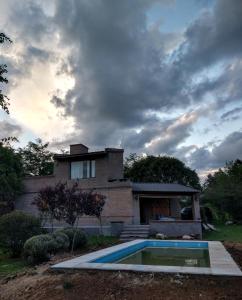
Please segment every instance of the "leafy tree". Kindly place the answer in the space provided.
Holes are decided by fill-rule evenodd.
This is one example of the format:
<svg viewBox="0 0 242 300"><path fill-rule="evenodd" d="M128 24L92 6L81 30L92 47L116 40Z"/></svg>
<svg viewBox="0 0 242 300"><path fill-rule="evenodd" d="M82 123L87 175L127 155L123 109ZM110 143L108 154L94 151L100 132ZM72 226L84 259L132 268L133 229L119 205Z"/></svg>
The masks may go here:
<svg viewBox="0 0 242 300"><path fill-rule="evenodd" d="M26 147L22 148L18 148L20 149L18 151L22 158L24 174L28 176L40 176L49 175L53 173L54 162L53 161L53 153L51 153L48 149L48 147L49 143L43 143L41 139L36 139L36 143L32 142L29 142Z"/></svg>
<svg viewBox="0 0 242 300"><path fill-rule="evenodd" d="M41 213L49 217L49 220L53 223L54 218L59 221L62 220L73 227L78 225L79 218L83 215L96 216L100 221L103 208L105 201L105 196L95 193L91 191L86 192L79 189L77 182L70 187L68 187L67 183L59 183L54 186L48 186L40 190L38 194L33 203L35 204Z"/></svg>
<svg viewBox="0 0 242 300"><path fill-rule="evenodd" d="M0 90L0 107L7 113L9 113L8 107L9 105L9 100L7 96L3 94L1 88ZM5 64L1 64L0 67L0 83L4 83L7 84L8 82L7 78L3 76L8 72L7 69L7 65ZM7 37L4 33L0 33L0 44L1 44L7 41L11 43L13 43L12 42L9 37Z"/></svg>
<svg viewBox="0 0 242 300"><path fill-rule="evenodd" d="M83 197L83 202L82 207L83 205L83 210L84 214L90 216L94 216L98 219L100 224L101 232L102 234L102 223L101 214L103 210L103 208L105 204L105 196L97 193L91 193L93 192L86 194L87 195Z"/></svg>
<svg viewBox="0 0 242 300"><path fill-rule="evenodd" d="M10 213L6 214L0 218L0 243L2 247L10 252L12 256L19 256L22 250L24 244L26 240L35 235L41 233L41 226L39 219L33 216L17 210Z"/></svg>
<svg viewBox="0 0 242 300"><path fill-rule="evenodd" d="M126 160L124 170L125 177L130 179L135 182L149 182L172 183L176 182L178 183L200 189L201 187L199 182L199 178L196 172L188 167L181 161L173 157L163 156L154 156L140 157L135 154L131 154Z"/></svg>
<svg viewBox="0 0 242 300"><path fill-rule="evenodd" d="M203 201L213 206L219 212L221 217L224 219L231 217L236 221L242 221L242 160L236 160L226 163L225 169L220 169L212 175L213 174L209 174L204 184L204 194Z"/></svg>
<svg viewBox="0 0 242 300"><path fill-rule="evenodd" d="M22 184L23 172L21 158L19 154L12 148L8 145L3 145L3 143L0 143L0 215L6 213L10 211L14 208L14 201L17 196L21 193L22 189Z"/></svg>
<svg viewBox="0 0 242 300"><path fill-rule="evenodd" d="M60 184L55 185L57 186L47 186L41 189L38 194L34 200L32 204L36 205L40 213L41 218L42 222L49 221L52 227L52 232L53 230L53 223L55 219L60 221L61 215L60 206L59 204L59 200L57 196L57 191L59 190L59 186Z"/></svg>

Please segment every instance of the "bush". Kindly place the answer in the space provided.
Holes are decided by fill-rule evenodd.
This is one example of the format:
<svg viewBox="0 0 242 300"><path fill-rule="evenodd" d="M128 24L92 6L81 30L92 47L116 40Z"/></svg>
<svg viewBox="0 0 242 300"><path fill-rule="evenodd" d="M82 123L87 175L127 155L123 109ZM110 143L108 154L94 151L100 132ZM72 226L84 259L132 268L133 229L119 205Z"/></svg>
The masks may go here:
<svg viewBox="0 0 242 300"><path fill-rule="evenodd" d="M20 211L14 211L12 212L1 216L0 221L0 243L2 247L9 251L12 256L20 256L24 244L26 240L35 235L41 233L41 227L40 220L33 216Z"/></svg>
<svg viewBox="0 0 242 300"><path fill-rule="evenodd" d="M40 235L34 236L26 241L24 245L23 253L24 257L28 262L32 264L35 263L39 263L45 261L49 259L51 253L55 251L56 247L56 243L51 234L42 234Z"/></svg>
<svg viewBox="0 0 242 300"><path fill-rule="evenodd" d="M53 249L54 252L58 252L60 250L67 250L69 248L70 242L68 235L63 232L57 231L52 234L51 235L54 240L55 244L55 249Z"/></svg>
<svg viewBox="0 0 242 300"><path fill-rule="evenodd" d="M87 241L86 235L85 234L82 230L77 228L67 227L68 228L64 228L57 231L55 232L61 232L67 235L69 239L70 243L69 247L70 249L72 248L73 240L74 238L74 242L73 249L77 249L82 247L86 245ZM75 235L75 239L74 237Z"/></svg>
<svg viewBox="0 0 242 300"><path fill-rule="evenodd" d="M88 243L89 247L94 248L102 246L102 247L107 246L109 246L117 243L118 241L119 240L115 237L111 236L97 235L93 235L88 238Z"/></svg>
<svg viewBox="0 0 242 300"><path fill-rule="evenodd" d="M23 253L24 257L28 262L32 264L35 263L39 263L45 261L49 259L51 254L53 254L61 250L65 250L68 249L70 243L67 235L61 232L56 232L52 234L43 234L35 236L34 236L26 241L24 245L24 249Z"/></svg>

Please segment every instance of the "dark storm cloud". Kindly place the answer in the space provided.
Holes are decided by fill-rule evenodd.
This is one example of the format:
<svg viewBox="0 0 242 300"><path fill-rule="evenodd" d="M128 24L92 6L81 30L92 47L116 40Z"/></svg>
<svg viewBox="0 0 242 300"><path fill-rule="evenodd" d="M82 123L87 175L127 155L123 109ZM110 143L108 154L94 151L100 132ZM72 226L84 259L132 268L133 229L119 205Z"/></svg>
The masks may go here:
<svg viewBox="0 0 242 300"><path fill-rule="evenodd" d="M2 139L8 137L19 137L19 136L22 132L22 128L18 125L9 123L8 121L0 121L0 139Z"/></svg>
<svg viewBox="0 0 242 300"><path fill-rule="evenodd" d="M48 17L40 5L28 0L15 6L11 20L16 26L16 30L27 46L23 55L22 66L26 63L30 65L37 61L49 61L55 58L58 63L56 54L49 51L42 45L58 36L59 46L68 48L70 54L65 61L60 57L56 76L65 74L73 76L75 83L63 99L56 95L49 100L67 117L72 116L75 122L75 132L62 141L54 142L59 145L80 141L94 148L108 146L124 146L127 151L177 155L186 159L196 168L213 167L223 163L222 158L228 157L228 138L233 139L235 133L228 137L211 151L204 147L198 148L194 145L180 147L192 133L193 127L200 117L207 113L199 109L191 114L191 105L205 104L207 94L212 99L213 105L206 104L212 112L225 107L228 103L242 101L242 0L218 0L212 10L202 12L182 33L162 33L158 28L147 23L147 13L154 3L160 3L164 5L169 1L124 0L120 1L102 0L57 0L54 15ZM221 69L216 76L209 77L205 71L221 64ZM170 113L177 109L183 109L183 117L170 117ZM195 77L205 72L199 80ZM160 112L165 118L157 117ZM239 153L231 151L235 156Z"/></svg>
<svg viewBox="0 0 242 300"><path fill-rule="evenodd" d="M237 131L230 134L222 141L218 145L214 146L212 150L208 150L207 147L202 147L198 148L190 155L188 159L192 167L196 169L204 170L208 168L216 168L223 167L226 162L237 159L242 159L242 131Z"/></svg>
<svg viewBox="0 0 242 300"><path fill-rule="evenodd" d="M217 2L213 11L205 12L190 25L185 32L185 41L177 51L176 60L167 64L165 50L168 40L159 31L148 27L146 17L147 10L152 6L153 2L141 1L84 1L73 1L68 2L64 1L58 1L54 21L58 28L63 42L68 43L75 49L71 61L75 86L67 95L65 101L65 114L74 116L77 130L81 132L80 138L90 145L100 145L109 143L116 144L123 141L124 145L139 149L155 137L163 124L154 120L152 130L144 128L138 134L135 129L146 126L150 127L151 120L145 116L147 111L168 111L176 107L183 107L201 101L206 93L216 93L218 100L226 104L227 98L224 91L232 79L236 79L229 95L231 100L241 95L241 80L236 69L228 69L216 79L204 81L192 86L192 76L205 68L209 67L222 59L227 59L240 56L242 48L242 41L240 37L242 22L242 10L241 1L232 0L229 4L224 0ZM175 137L154 146L154 151L164 151L175 148L180 139L178 132L184 133L183 140L189 136L188 129L183 131L183 125L178 125Z"/></svg>
<svg viewBox="0 0 242 300"><path fill-rule="evenodd" d="M38 48L33 46L28 46L26 52L26 57L28 57L32 59L37 59L38 61L45 62L51 58L50 52L43 49Z"/></svg>
<svg viewBox="0 0 242 300"><path fill-rule="evenodd" d="M18 32L16 36L21 40L13 40L16 42L27 41L32 43L37 42L44 42L44 39L51 33L53 28L51 25L51 19L45 14L43 9L39 3L37 2L27 0L25 1L16 1L15 5L12 8L10 19L10 26L11 28L11 23L15 25L14 28L14 33Z"/></svg>
<svg viewBox="0 0 242 300"><path fill-rule="evenodd" d="M193 73L214 64L222 59L231 59L231 57L242 57L242 40L241 36L242 32L242 0L233 0L229 1L225 0L220 0L216 2L213 12L209 11L205 12L188 27L185 33L186 40L179 50L183 53L178 57L180 58L179 63L183 68Z"/></svg>
<svg viewBox="0 0 242 300"><path fill-rule="evenodd" d="M0 56L1 63L6 63L8 70L9 85L5 88L10 89L19 85L22 79L31 78L31 74L34 68L34 64L37 62L43 63L52 62L58 58L54 51L53 46L51 50L45 49L48 41L53 40L53 32L54 28L51 19L44 12L40 4L37 2L27 0L22 2L17 1L11 6L11 10L8 22L6 25L6 32L11 38L13 42L12 44L5 44L3 49L4 51L2 56Z"/></svg>
<svg viewBox="0 0 242 300"><path fill-rule="evenodd" d="M52 97L50 101L52 103L58 108L65 107L65 105L63 101L64 100L59 97L55 95L53 96Z"/></svg>
<svg viewBox="0 0 242 300"><path fill-rule="evenodd" d="M76 67L73 72L76 82L74 89L69 92L66 97L66 113L75 117L77 121L77 127L84 131L83 138L88 140L88 143L106 143L113 132L117 132L116 139L112 142L119 140L118 131L127 129L127 134L130 129L144 125L150 120L145 115L148 110L166 110L177 105L189 104L189 98L184 88L186 83L182 77L177 76L176 66L168 66L162 61L165 57L162 45L162 36L159 32L148 29L145 14L153 2L141 1L91 1L71 1L69 7L69 18L65 17L67 9L65 1L58 1L58 5L55 20L61 30L63 41L74 44L76 56L73 63ZM106 130L106 134L101 133ZM180 103L176 100L179 98Z"/></svg>

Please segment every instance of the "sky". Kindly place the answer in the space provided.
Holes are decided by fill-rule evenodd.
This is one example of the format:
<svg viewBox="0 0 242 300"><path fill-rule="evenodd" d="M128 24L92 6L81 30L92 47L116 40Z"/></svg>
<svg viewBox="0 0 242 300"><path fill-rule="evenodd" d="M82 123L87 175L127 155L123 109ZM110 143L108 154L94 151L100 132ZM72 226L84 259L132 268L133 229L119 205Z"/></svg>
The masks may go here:
<svg viewBox="0 0 242 300"><path fill-rule="evenodd" d="M15 135L19 140L17 147L26 145L28 141L40 138L49 142L52 150L68 149L68 144L83 143L93 150L101 150L105 147L124 147L126 157L131 153L154 155L167 155L179 158L202 176L224 166L226 161L242 158L242 0L99 0L38 0L34 1L22 0L0 0L0 32L4 32L13 40L12 44L5 43L0 49L0 63L7 63L9 84L1 87L11 100L10 115L0 111L0 137Z"/></svg>

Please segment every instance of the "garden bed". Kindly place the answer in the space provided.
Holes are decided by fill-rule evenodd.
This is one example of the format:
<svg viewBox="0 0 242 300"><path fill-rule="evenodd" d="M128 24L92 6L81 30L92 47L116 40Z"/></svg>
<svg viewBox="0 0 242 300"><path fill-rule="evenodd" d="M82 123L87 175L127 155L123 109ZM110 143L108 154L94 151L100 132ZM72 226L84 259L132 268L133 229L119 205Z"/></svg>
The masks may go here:
<svg viewBox="0 0 242 300"><path fill-rule="evenodd" d="M40 265L31 273L22 274L7 282L2 281L0 289L0 300L17 299L21 300L26 299L33 299L37 300L48 299L58 300L63 299L73 300L78 299L173 299L197 299L215 300L218 299L231 299L235 300L242 299L242 278L231 277L201 276L153 274L145 274L125 272L85 271L57 273L53 273L49 271L49 265L71 257L69 253L55 256L49 263ZM226 242L225 246L242 269L242 244L238 243L230 243Z"/></svg>

